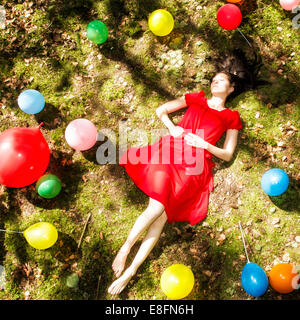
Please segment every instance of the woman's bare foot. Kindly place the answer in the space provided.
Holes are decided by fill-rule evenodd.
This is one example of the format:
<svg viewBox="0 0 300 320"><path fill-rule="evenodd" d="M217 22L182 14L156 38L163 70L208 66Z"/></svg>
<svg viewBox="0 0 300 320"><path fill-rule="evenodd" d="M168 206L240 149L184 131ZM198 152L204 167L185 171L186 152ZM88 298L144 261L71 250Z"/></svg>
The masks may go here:
<svg viewBox="0 0 300 320"><path fill-rule="evenodd" d="M108 289L108 292L113 295L116 295L121 293L128 283L133 276L134 276L135 272L131 271L133 270L129 268L128 267L120 278L114 281Z"/></svg>
<svg viewBox="0 0 300 320"><path fill-rule="evenodd" d="M112 267L113 270L116 277L119 277L124 269L127 256L128 256L129 250L123 246L119 251L113 262Z"/></svg>

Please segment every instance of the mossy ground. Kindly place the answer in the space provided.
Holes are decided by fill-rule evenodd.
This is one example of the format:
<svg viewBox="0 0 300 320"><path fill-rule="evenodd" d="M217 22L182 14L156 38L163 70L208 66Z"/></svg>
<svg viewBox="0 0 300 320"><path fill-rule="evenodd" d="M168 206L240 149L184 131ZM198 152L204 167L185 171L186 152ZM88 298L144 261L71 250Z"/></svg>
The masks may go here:
<svg viewBox="0 0 300 320"><path fill-rule="evenodd" d="M299 122L300 56L299 52L300 30L291 28L294 14L284 11L277 2L258 0L256 8L244 16L240 29L251 41L263 59L262 77L272 83L236 97L230 107L238 110L244 123L234 159L228 164L215 158L214 178L215 190L211 194L207 218L194 227L182 222L166 226L158 244L123 293L117 297L110 296L106 291L113 279L111 263L137 217L148 205L148 197L137 188L118 164L118 153L115 164L99 165L96 160L96 151L100 144L85 152L76 152L69 147L64 138L64 130L71 120L81 117L91 120L99 130L110 129L117 134L120 120L127 120L128 130L145 129L149 136L152 129L161 129L162 125L156 116L155 109L165 101L181 96L185 93L202 89L209 95L209 81L214 70L210 58L239 46L251 55L251 49L238 31L224 31L218 25L215 17L218 9L225 1L134 1L105 0L101 1L4 1L8 19L6 29L0 31L1 115L0 132L12 127L35 126L44 121L42 131L51 148L51 158L48 171L58 175L64 185L59 196L51 200L42 199L37 195L34 185L20 189L0 188L1 229L22 231L35 222L46 221L53 223L59 232L58 242L48 250L38 251L29 246L21 234L0 233L0 263L5 269L5 286L0 292L1 299L142 299L166 299L160 288L160 277L165 268L174 263L183 263L191 267L195 276L195 287L187 299L253 299L245 293L240 284L240 274L246 261L238 224L239 219L244 227L251 261L258 263L268 273L275 262L286 261L299 265L299 249L295 238L299 233ZM290 186L286 193L278 197L268 197L260 188L260 177L270 167L282 167L290 176ZM147 18L153 10L167 8L175 18L175 28L169 36L158 38L148 31ZM21 91L29 88L38 89L45 96L46 108L35 116L24 114L17 106L17 98ZM102 46L91 43L86 36L86 26L93 19L103 20L109 30L109 38ZM261 299L299 299L299 290L282 296L270 287ZM73 273L80 275L77 288L68 288L66 278ZM164 56L176 51L184 62L175 66ZM90 212L93 212L80 248L77 248L85 222ZM184 114L180 111L170 116L176 124ZM142 143L138 138L129 145ZM133 249L130 261L140 242ZM116 134L116 145L121 137ZM97 292L99 276L101 281ZM223 138L217 145L222 146Z"/></svg>

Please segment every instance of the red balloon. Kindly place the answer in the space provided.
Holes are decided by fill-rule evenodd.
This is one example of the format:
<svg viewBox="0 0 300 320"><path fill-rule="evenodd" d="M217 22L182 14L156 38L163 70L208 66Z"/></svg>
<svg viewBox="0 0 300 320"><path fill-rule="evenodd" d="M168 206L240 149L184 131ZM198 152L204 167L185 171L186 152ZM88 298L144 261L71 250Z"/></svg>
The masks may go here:
<svg viewBox="0 0 300 320"><path fill-rule="evenodd" d="M223 29L228 30L232 30L238 27L240 24L242 20L242 14L240 9L236 5L232 4L226 4L219 9L217 13L217 20L219 24Z"/></svg>
<svg viewBox="0 0 300 320"><path fill-rule="evenodd" d="M27 186L38 180L44 173L48 167L50 156L50 149L39 128L14 128L6 130L0 134L0 183L8 187L19 188Z"/></svg>

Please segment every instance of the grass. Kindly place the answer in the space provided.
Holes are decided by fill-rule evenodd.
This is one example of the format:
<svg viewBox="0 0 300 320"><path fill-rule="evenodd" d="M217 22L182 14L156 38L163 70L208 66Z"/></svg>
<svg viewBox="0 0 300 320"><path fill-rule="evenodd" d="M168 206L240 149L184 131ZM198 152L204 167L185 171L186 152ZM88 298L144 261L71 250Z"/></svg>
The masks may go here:
<svg viewBox="0 0 300 320"><path fill-rule="evenodd" d="M138 300L167 299L160 288L160 275L172 263L183 263L191 267L195 276L195 286L188 298L194 300L235 299L246 300L253 299L241 288L240 275L246 262L238 222L242 222L251 259L268 273L276 262L284 260L299 265L299 249L295 239L299 232L299 132L294 129L300 121L299 105L300 57L298 48L300 32L291 25L293 15L286 12L274 1L257 1L257 8L244 16L240 29L255 45L263 60L262 77L272 83L240 95L231 102L229 106L239 111L244 125L234 159L228 164L214 157L215 166L214 173L215 190L211 193L208 214L205 220L193 227L185 223L167 224L157 245L122 294L117 297L110 296L106 291L113 279L111 263L137 217L147 206L148 198L129 178L124 170L117 164L99 165L96 160L97 145L87 152L76 152L69 147L64 138L64 131L69 122L77 118L86 118L92 121L99 130L113 130L117 134L120 120L127 120L128 130L145 129L149 138L152 129L162 129L154 110L164 102L194 91L202 89L209 95L209 81L214 71L211 58L237 46L251 54L249 46L237 31L225 31L216 24L215 14L224 1L106 1L52 1L36 3L3 0L9 19L5 30L0 30L0 102L1 132L9 128L24 126L34 127L44 122L42 130L51 150L51 159L48 171L57 174L64 185L59 196L51 200L42 199L37 195L34 185L19 189L0 187L0 225L2 229L23 231L35 222L46 221L55 224L60 236L54 246L44 251L38 251L28 245L21 234L0 233L0 263L5 269L6 284L0 292L0 298L6 300L67 299L119 299ZM290 186L286 193L278 197L268 197L260 188L260 177L270 167L280 167L289 174ZM151 33L147 25L147 16L157 8L167 8L175 18L175 27L170 35L160 38ZM21 91L31 88L37 89L45 96L46 108L39 115L28 115L20 111L16 102ZM106 23L110 32L108 41L102 45L94 45L86 37L86 26L94 18ZM299 290L283 296L269 287L262 300L299 299ZM164 56L173 52L180 53L183 64L175 66ZM67 287L67 277L73 273L79 274L79 284L74 288ZM85 222L90 212L94 213L85 232L81 247L77 248ZM179 122L184 112L175 112L171 117L175 124ZM138 241L129 257L130 262L139 246ZM139 136L128 145L142 144ZM100 290L96 293L99 275L101 279ZM224 137L216 144L221 148ZM279 223L273 224L274 218L279 218ZM121 138L116 134L116 145Z"/></svg>

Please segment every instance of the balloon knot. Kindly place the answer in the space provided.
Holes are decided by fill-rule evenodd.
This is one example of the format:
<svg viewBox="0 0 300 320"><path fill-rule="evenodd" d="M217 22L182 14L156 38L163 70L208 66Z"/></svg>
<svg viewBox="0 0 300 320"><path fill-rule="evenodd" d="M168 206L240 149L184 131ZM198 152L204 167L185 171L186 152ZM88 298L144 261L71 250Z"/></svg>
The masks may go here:
<svg viewBox="0 0 300 320"><path fill-rule="evenodd" d="M43 121L38 127L39 130L41 127L42 125L43 127L44 123Z"/></svg>

